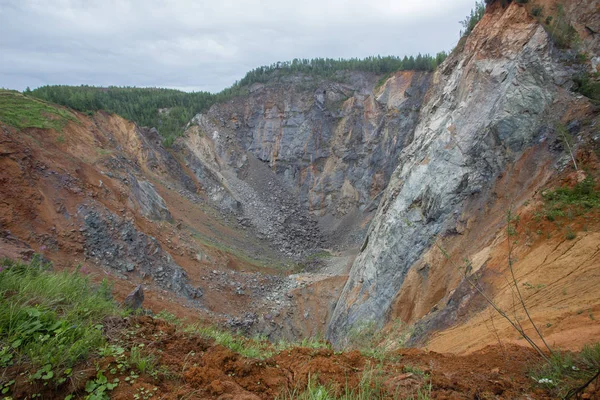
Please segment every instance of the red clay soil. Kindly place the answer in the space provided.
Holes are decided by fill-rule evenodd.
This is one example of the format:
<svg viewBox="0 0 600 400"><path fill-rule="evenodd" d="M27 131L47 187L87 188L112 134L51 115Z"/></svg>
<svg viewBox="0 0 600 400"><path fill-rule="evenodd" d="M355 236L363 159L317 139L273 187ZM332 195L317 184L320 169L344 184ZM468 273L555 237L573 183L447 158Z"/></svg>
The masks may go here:
<svg viewBox="0 0 600 400"><path fill-rule="evenodd" d="M154 376L142 374L133 384L124 381L129 372L113 374L104 372L111 382L117 376L121 381L111 394L114 399L131 399L144 390L154 394L153 399L233 399L237 400L270 399L304 389L310 381L327 386L341 394L345 387L357 388L366 371L371 371L374 381L380 382L386 398L410 398L431 385L430 397L434 399L513 399L517 398L544 399L554 398L541 388L535 388L533 380L527 376L527 371L535 365L537 358L530 349L513 345L503 347L489 346L478 352L465 356L447 355L407 348L397 352L389 360L382 363L363 357L358 351L339 353L326 349L292 348L265 360L249 359L200 336L181 332L169 323L149 317L139 317L124 321L116 321L108 334L125 347L143 344L145 351L155 354L159 365ZM23 398L37 392L47 399L61 399L69 393L76 397L85 395L85 382L95 376L97 368L108 371L116 365L112 357L91 361L77 368L71 379L57 390L29 385L24 378L18 377L14 398Z"/></svg>

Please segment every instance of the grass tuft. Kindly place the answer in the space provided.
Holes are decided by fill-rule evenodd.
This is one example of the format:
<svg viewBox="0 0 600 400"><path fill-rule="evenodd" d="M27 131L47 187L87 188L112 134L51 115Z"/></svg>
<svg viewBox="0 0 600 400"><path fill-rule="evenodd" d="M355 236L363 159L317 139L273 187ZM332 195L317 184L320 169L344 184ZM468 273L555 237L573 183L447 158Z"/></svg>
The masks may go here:
<svg viewBox="0 0 600 400"><path fill-rule="evenodd" d="M35 256L31 263L26 264L5 259L0 262L0 368L5 368L15 364L30 363L39 370L31 376L36 379L48 380L75 365L77 361L85 359L89 354L102 347L105 342L102 333L103 327L101 323L106 317L123 314L111 299L109 286L105 283L99 287L93 287L87 278L76 273L48 271L50 267Z"/></svg>
<svg viewBox="0 0 600 400"><path fill-rule="evenodd" d="M586 345L582 351L577 355L567 352L556 352L550 357L549 362L545 363L540 366L530 374L537 385L547 390L555 396L563 398L574 388L579 387L582 383L587 381L599 371L600 367L600 342L592 345Z"/></svg>

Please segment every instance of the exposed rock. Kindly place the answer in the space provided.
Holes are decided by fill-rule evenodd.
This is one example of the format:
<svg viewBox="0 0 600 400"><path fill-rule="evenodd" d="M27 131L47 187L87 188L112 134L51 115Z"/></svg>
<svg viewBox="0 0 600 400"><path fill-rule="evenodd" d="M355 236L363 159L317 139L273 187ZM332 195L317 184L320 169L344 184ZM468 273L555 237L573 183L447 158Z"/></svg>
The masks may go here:
<svg viewBox="0 0 600 400"><path fill-rule="evenodd" d="M176 264L170 255L164 251L156 239L137 230L132 222L123 219L111 213L107 210L97 211L86 206L81 206L78 211L83 218L86 228L84 233L86 245L85 252L87 257L104 266L109 267L121 273L131 273L135 270L140 277L151 276L159 286L192 299L197 299L203 295L202 290L189 284L187 274L180 266Z"/></svg>
<svg viewBox="0 0 600 400"><path fill-rule="evenodd" d="M383 324L392 302L401 287L408 270L431 245L437 234L456 230L456 220L464 200L473 195L483 196L499 174L511 160L536 140L536 136L548 121L547 111L552 104L558 90L554 78L566 73L563 66L552 59L548 36L542 27L529 17L525 8L514 4L504 10L497 6L495 14L487 14L468 38L462 51L455 52L436 73L434 81L438 82L429 92L412 142L404 149L369 232L363 249L354 264L328 329L329 340L340 344L353 327L372 322Z"/></svg>
<svg viewBox="0 0 600 400"><path fill-rule="evenodd" d="M215 203L221 205L223 209L242 214L264 239L280 238L274 245L284 253L296 255L320 245L322 236L331 243L361 242L362 234L352 235L364 227L362 212L373 211L395 167L401 150L412 137L423 98L430 83L430 73L399 72L380 87L376 87L379 76L366 73L343 73L335 78L345 84L302 75L280 78L254 88L250 94L212 107L208 113L196 116L182 143L188 163Z"/></svg>
<svg viewBox="0 0 600 400"><path fill-rule="evenodd" d="M144 292L142 286L143 285L139 285L125 298L123 303L124 307L128 308L132 310L136 310L141 307L144 300Z"/></svg>
<svg viewBox="0 0 600 400"><path fill-rule="evenodd" d="M135 201L139 206L142 214L147 217L154 220L165 220L170 222L174 221L168 209L163 198L157 193L154 187L150 182L143 180L138 181L134 175L129 174L129 178L131 189L131 193Z"/></svg>

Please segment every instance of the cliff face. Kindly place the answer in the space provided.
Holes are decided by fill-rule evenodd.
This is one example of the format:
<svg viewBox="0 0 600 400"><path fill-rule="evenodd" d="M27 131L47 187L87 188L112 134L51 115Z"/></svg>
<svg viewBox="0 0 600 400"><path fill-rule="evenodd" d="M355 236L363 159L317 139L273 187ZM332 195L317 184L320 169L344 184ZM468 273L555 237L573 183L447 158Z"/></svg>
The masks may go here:
<svg viewBox="0 0 600 400"><path fill-rule="evenodd" d="M532 146L537 145L532 170L548 167L548 159L557 159L565 156L555 153L547 155L550 135L576 98L566 91L575 72L571 67L558 61L559 57L544 28L528 14L526 8L513 3L505 9L495 4L464 43L464 48L456 51L436 73L419 116L413 139L402 151L398 163L368 232L363 249L355 261L328 328L328 336L335 343L342 343L352 329L373 321L381 327L393 312L415 322L430 310L413 310L420 298L431 296L434 304L454 288L449 284L438 284L437 293L428 293L433 287L422 286L424 292L404 291L416 297L402 297L404 303L395 303L411 268L418 264L421 274L427 274L429 265L421 260L440 236L462 235L466 231L468 216L480 215L494 203L497 193L492 193L497 179ZM456 270L437 274L438 279L456 281ZM540 180L533 185L534 189L544 182ZM484 240L485 234L475 240Z"/></svg>
<svg viewBox="0 0 600 400"><path fill-rule="evenodd" d="M398 72L379 86L377 76L366 73L349 73L332 80L303 76L283 76L267 84L254 84L249 94L212 107L208 113L196 116L184 142L190 164L197 165L198 176L206 176L206 170L219 177L214 181L215 200L222 202L219 186L226 187L229 196L240 205L239 213L267 237L283 237L291 252L314 246L317 234L306 238L299 235L306 225L300 219L302 229L294 233L287 221L299 218L290 210L306 210L302 218L319 223L326 238L354 232L361 220L360 213L376 209L378 197L386 186L402 149L412 138L420 107L431 80L430 73ZM273 186L281 186L282 196ZM293 245L303 241L308 242L303 246ZM278 199L292 197L294 201ZM360 240L359 234L353 240Z"/></svg>

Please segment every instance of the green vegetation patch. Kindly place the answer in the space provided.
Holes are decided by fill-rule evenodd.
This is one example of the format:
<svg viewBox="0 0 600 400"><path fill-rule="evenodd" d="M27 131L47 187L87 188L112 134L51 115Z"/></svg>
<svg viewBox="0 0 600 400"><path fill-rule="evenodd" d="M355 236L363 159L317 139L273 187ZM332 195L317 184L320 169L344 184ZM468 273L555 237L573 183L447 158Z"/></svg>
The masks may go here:
<svg viewBox="0 0 600 400"><path fill-rule="evenodd" d="M171 313L163 310L154 317L168 322L184 332L198 335L207 339L212 339L217 344L227 348L247 358L264 359L269 358L288 349L300 347L314 349L331 349L331 345L326 341L319 337L305 338L301 341L292 342L283 340L276 343L271 343L266 336L255 336L251 338L238 334L233 333L212 325L200 324L186 324Z"/></svg>
<svg viewBox="0 0 600 400"><path fill-rule="evenodd" d="M565 216L568 210L583 211L596 208L600 208L600 190L597 189L593 178L589 176L572 188L564 187L546 191L542 194L545 204L546 217L552 221L554 217L561 216Z"/></svg>
<svg viewBox="0 0 600 400"><path fill-rule="evenodd" d="M0 369L16 365L30 364L32 368L30 379L63 383L77 362L85 359L106 342L101 332L104 328L101 322L107 317L123 314L111 299L110 289L106 281L98 287L92 286L88 279L77 272L50 272L50 266L36 257L28 264L6 260L0 261Z"/></svg>
<svg viewBox="0 0 600 400"><path fill-rule="evenodd" d="M0 90L0 120L6 124L20 129L27 128L32 128L53 129L59 131L70 121L78 122L72 113L62 108L56 107L38 99L24 95L15 91Z"/></svg>
<svg viewBox="0 0 600 400"><path fill-rule="evenodd" d="M549 362L541 365L533 370L530 374L538 386L543 387L559 398L570 398L569 395L573 395L574 391L596 374L600 369L600 342L592 345L586 345L583 349L580 354L576 355L568 352L555 352L551 357Z"/></svg>
<svg viewBox="0 0 600 400"><path fill-rule="evenodd" d="M588 74L584 74L574 78L574 81L576 85L575 90L576 91L587 97L596 103L600 105L600 82L594 79Z"/></svg>
<svg viewBox="0 0 600 400"><path fill-rule="evenodd" d="M368 322L354 328L349 332L347 348L360 351L363 356L373 358L380 361L389 360L394 360L397 356L395 353L400 349L404 347L405 343L410 337L412 333L410 328L403 324L401 320L395 320L387 330L382 330L373 322Z"/></svg>

